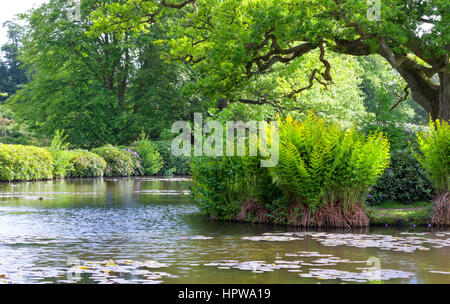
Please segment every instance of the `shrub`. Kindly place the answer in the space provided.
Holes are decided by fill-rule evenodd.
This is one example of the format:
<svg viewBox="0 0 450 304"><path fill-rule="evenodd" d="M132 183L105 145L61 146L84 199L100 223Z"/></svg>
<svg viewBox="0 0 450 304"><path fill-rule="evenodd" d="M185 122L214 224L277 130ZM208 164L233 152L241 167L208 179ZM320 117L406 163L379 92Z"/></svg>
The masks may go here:
<svg viewBox="0 0 450 304"><path fill-rule="evenodd" d="M358 133L351 129L345 131L337 124L327 124L321 119L311 114L301 123L293 121L289 116L284 123L280 121L280 159L278 165L270 170L275 183L282 189L287 197L306 204L313 211L324 204L339 202L345 210L352 210L356 203L365 201L369 187L374 185L389 163L389 141L383 137L383 133L373 133L366 136Z"/></svg>
<svg viewBox="0 0 450 304"><path fill-rule="evenodd" d="M367 201L369 205L378 205L387 201L392 201L404 203L411 203L419 201L430 201L434 192L432 184L422 167L408 148L404 150L399 150L391 151L391 159L389 167L383 174L368 195Z"/></svg>
<svg viewBox="0 0 450 304"><path fill-rule="evenodd" d="M31 146L13 145L8 145L0 144L0 181L19 181L38 180L53 179L53 159L51 153L45 149Z"/></svg>
<svg viewBox="0 0 450 304"><path fill-rule="evenodd" d="M69 143L64 143L67 136L63 137L63 131L57 130L51 144L50 148L48 149L52 155L53 159L53 174L55 178L64 178L71 166L69 159L71 155L68 150Z"/></svg>
<svg viewBox="0 0 450 304"><path fill-rule="evenodd" d="M137 160L143 163L139 164L142 168L143 175L149 176L152 175L156 175L160 171L163 166L163 161L161 156L157 149L150 140L146 137L142 135L141 139L134 143L133 146L136 151L132 151L133 155L139 159Z"/></svg>
<svg viewBox="0 0 450 304"><path fill-rule="evenodd" d="M104 147L94 149L91 151L101 156L105 160L107 165L104 172L104 176L111 177L120 177L131 176L135 174L135 171L138 167L138 163L132 152L108 145Z"/></svg>
<svg viewBox="0 0 450 304"><path fill-rule="evenodd" d="M185 175L189 174L190 166L189 162L190 158L185 156L180 156L178 157L173 155L171 151L171 141L155 141L153 143L159 152L162 158L163 165L159 172L160 175L168 176L177 175Z"/></svg>
<svg viewBox="0 0 450 304"><path fill-rule="evenodd" d="M414 152L414 154L422 165L432 181L438 194L442 194L449 191L450 151L450 128L448 122L440 120L434 122L430 119L429 130L417 132L418 152Z"/></svg>
<svg viewBox="0 0 450 304"><path fill-rule="evenodd" d="M240 210L240 203L245 200L255 196L256 192L257 178L256 172L259 168L256 164L254 158L246 157L193 157L191 165L192 179L193 177L191 191L194 201L201 211L216 218L225 219L234 219Z"/></svg>
<svg viewBox="0 0 450 304"><path fill-rule="evenodd" d="M375 131L382 131L386 136L390 142L391 150L391 161L388 170L385 171L371 191L368 196L367 202L371 205L377 205L387 201L391 201L407 203L424 200L430 200L434 190L431 182L425 173L421 165L414 156L408 143L417 146L417 138L415 130L425 128L422 126L407 124L396 124L391 122L379 123L365 126L362 131L367 133Z"/></svg>
<svg viewBox="0 0 450 304"><path fill-rule="evenodd" d="M67 173L67 175L74 178L77 177L102 177L107 166L106 162L103 158L98 155L88 151L82 150L74 150L68 151L69 157L70 167Z"/></svg>

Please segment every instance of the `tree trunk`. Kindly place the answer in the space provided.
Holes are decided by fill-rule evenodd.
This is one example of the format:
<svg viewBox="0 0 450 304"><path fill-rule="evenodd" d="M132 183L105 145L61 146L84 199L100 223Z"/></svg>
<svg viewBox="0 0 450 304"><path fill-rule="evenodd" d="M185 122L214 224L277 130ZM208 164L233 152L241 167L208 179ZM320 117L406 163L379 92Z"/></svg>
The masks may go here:
<svg viewBox="0 0 450 304"><path fill-rule="evenodd" d="M437 118L444 120L449 121L450 117L450 78L448 70L447 72L439 73L440 85L438 97L439 108L439 112L435 114L437 114Z"/></svg>
<svg viewBox="0 0 450 304"><path fill-rule="evenodd" d="M449 72L442 72L438 73L439 77L439 85L433 84L429 78L423 77L420 70L412 70L404 66L397 66L396 69L408 84L411 90L413 100L422 106L431 116L432 120L439 119L449 121L450 119L450 81Z"/></svg>
<svg viewBox="0 0 450 304"><path fill-rule="evenodd" d="M119 108L122 112L124 109L125 95L126 91L126 87L127 85L126 80L125 80L121 82L118 87L118 94Z"/></svg>
<svg viewBox="0 0 450 304"><path fill-rule="evenodd" d="M450 121L450 91L449 60L447 55L429 61L429 65L433 65L431 68L420 64L408 58L407 54L395 54L389 46L381 38L378 54L385 58L394 69L397 70L408 85L411 91L413 100L424 108L431 116L433 120L438 119ZM330 47L335 52L349 55L364 56L374 53L364 42L362 38L353 41L343 40L335 40L336 45ZM439 84L432 80L433 75L437 74L439 79Z"/></svg>

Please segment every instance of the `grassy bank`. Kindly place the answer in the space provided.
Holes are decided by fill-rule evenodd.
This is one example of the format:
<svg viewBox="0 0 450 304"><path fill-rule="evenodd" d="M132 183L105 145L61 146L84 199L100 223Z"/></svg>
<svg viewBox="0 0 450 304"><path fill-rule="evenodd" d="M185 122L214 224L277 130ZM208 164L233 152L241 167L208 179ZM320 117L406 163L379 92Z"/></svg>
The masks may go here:
<svg viewBox="0 0 450 304"><path fill-rule="evenodd" d="M391 202L387 202L375 207L367 207L366 212L369 218L370 226L383 226L387 225L390 226L394 225L399 226L410 226L414 225L419 226L428 226L430 223L430 216L432 208L432 203L428 202L419 202L408 205Z"/></svg>

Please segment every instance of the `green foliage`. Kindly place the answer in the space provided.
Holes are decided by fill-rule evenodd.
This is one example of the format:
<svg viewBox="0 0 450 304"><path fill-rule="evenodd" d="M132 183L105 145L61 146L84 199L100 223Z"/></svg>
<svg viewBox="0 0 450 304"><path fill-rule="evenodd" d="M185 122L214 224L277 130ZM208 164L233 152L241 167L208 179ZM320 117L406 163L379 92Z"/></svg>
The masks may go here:
<svg viewBox="0 0 450 304"><path fill-rule="evenodd" d="M385 136L386 136L390 143L391 150L404 150L409 149L409 142L416 142L416 130L423 129L423 126L405 123L389 122L384 122L376 121L378 122L369 123L363 126L360 131L367 134L375 132L383 132Z"/></svg>
<svg viewBox="0 0 450 304"><path fill-rule="evenodd" d="M255 157L203 156L192 156L190 163L190 170L192 177L192 187L191 191L194 203L205 213L213 217L226 220L235 219L241 208L241 204L246 201L247 202L257 201L263 204L271 204L273 199L278 198L280 193L278 188L272 183L272 179L269 175L267 168L260 168L261 157ZM225 117L217 117L224 124Z"/></svg>
<svg viewBox="0 0 450 304"><path fill-rule="evenodd" d="M31 132L27 125L20 123L15 120L14 115L6 106L0 106L0 143L7 144L34 145L32 146L45 146L49 144L48 140L42 138L38 138Z"/></svg>
<svg viewBox="0 0 450 304"><path fill-rule="evenodd" d="M241 203L245 201L258 202L268 209L271 215L277 217L287 213L288 203L295 202L308 205L312 211L326 203L340 203L344 210L351 210L356 202L364 203L370 186L374 185L389 163L389 144L382 133L374 133L367 136L359 134L351 129L343 130L340 125L327 123L311 113L304 122L298 123L289 117L284 121L280 121L280 144L278 165L272 168L260 168L261 157L194 157L191 166L193 180L192 193L194 202L206 213L218 218L236 218Z"/></svg>
<svg viewBox="0 0 450 304"><path fill-rule="evenodd" d="M418 147L419 153L414 153L417 158L424 168L432 181L438 194L441 194L449 191L450 165L450 129L448 121L438 120L434 122L430 120L428 131L422 131L417 134Z"/></svg>
<svg viewBox="0 0 450 304"><path fill-rule="evenodd" d="M162 168L164 163L162 158L156 147L150 140L147 136L143 135L140 140L136 141L133 145L136 150L135 152L132 152L137 158L142 160L142 165L139 164L138 166L142 166L143 174L147 176L156 175Z"/></svg>
<svg viewBox="0 0 450 304"><path fill-rule="evenodd" d="M45 149L31 146L15 145L10 145L0 144L0 181L21 181L38 180L53 179L53 159L51 153Z"/></svg>
<svg viewBox="0 0 450 304"><path fill-rule="evenodd" d="M71 166L67 173L68 176L73 178L82 177L102 177L107 166L106 162L103 158L96 154L88 151L82 150L72 150L68 151L69 157L69 161Z"/></svg>
<svg viewBox="0 0 450 304"><path fill-rule="evenodd" d="M191 191L193 200L202 212L220 219L235 219L240 209L240 204L245 200L249 200L255 197L257 182L257 175L255 174L258 170L255 158L245 157L193 157L191 164L192 179L192 186Z"/></svg>
<svg viewBox="0 0 450 304"><path fill-rule="evenodd" d="M105 160L107 165L104 172L104 176L111 177L125 177L135 175L135 171L138 167L139 162L138 164L137 160L131 151L125 150L110 145L103 147L94 149L91 151L101 156Z"/></svg>
<svg viewBox="0 0 450 304"><path fill-rule="evenodd" d="M367 202L371 205L377 205L386 201L397 201L409 204L416 201L423 200L430 200L434 190L431 182L425 173L422 167L412 153L408 143L413 145L417 145L416 130L424 127L408 124L404 124L389 122L380 122L367 125L360 131L368 133L373 132L383 132L390 142L391 150L391 161L388 170L385 171L378 181L373 187L368 196Z"/></svg>
<svg viewBox="0 0 450 304"><path fill-rule="evenodd" d="M71 166L70 158L71 156L68 150L70 144L65 142L67 136L63 136L64 131L57 130L51 144L50 148L48 149L51 153L53 157L53 176L56 178L64 178L68 171Z"/></svg>
<svg viewBox="0 0 450 304"><path fill-rule="evenodd" d="M399 73L395 70L379 55L372 55L365 57L357 57L357 61L362 70L360 77L363 81L359 85L364 97L364 103L368 111L374 113L377 121L388 122L410 122L420 124L428 122L428 115L424 109L414 102L410 93L407 98L399 103L395 108L391 109L398 101L401 96L405 96L406 83L401 77Z"/></svg>
<svg viewBox="0 0 450 304"><path fill-rule="evenodd" d="M162 129L170 127L173 121L187 119L195 109L201 109L198 96L184 96L181 87L194 76L189 67L181 63L166 63L159 56L164 47L153 45L154 41L165 35L166 31L163 26L154 26L149 34L135 35L131 32L126 32L121 35L110 33L101 33L97 36L87 36L86 32L92 24L89 15L95 9L107 3L118 4L123 0L81 0L81 19L78 23L68 19L67 14L72 2L64 0L53 0L25 14L26 24L20 50L20 58L31 77L29 82L10 98L8 106L13 110L17 120L26 124L41 137L52 137L56 129L64 129L69 141L77 147L86 148L98 147L110 143L126 145L137 139L142 129L153 138L158 138Z"/></svg>
<svg viewBox="0 0 450 304"><path fill-rule="evenodd" d="M186 175L189 173L190 167L189 161L190 157L180 156L173 156L171 149L171 141L154 141L153 144L157 149L162 157L163 165L158 174L165 176L180 175Z"/></svg>
<svg viewBox="0 0 450 304"><path fill-rule="evenodd" d="M326 89L321 86L314 86L309 89L305 90L291 98L288 97L295 83L298 87L306 87L309 83L309 75L304 71L320 67L317 62L318 52L312 52L299 59L295 60L289 68L278 65L273 67L271 72L259 77L229 97L232 101L236 101L242 98L248 100L261 100L263 95L265 100L275 101L271 104L248 104L236 102L229 102L223 111L231 112L232 120L274 120L277 114L281 114L279 106L283 108L282 115L289 115L298 120L305 119L309 110L313 110L328 122L339 122L346 126L361 125L374 120L375 115L365 110L362 85L362 69L358 61L352 57L331 53L327 54L327 59L333 67L331 74L333 78L334 85Z"/></svg>
<svg viewBox="0 0 450 304"><path fill-rule="evenodd" d="M6 22L0 25L0 26L7 27L8 35L8 42L0 47L0 51L3 54L0 57L0 100L2 103L6 101L8 97L13 95L18 90L20 86L28 81L27 76L22 67L22 63L18 60L19 54L19 50L22 38L23 28L18 24L11 21L6 21Z"/></svg>
<svg viewBox="0 0 450 304"><path fill-rule="evenodd" d="M436 77L437 71L442 71L440 61L448 55L450 4L445 0L421 1L409 1L401 0L381 1L380 8L381 19L376 21L366 16L371 2L350 0L253 0L206 0L196 1L195 14L190 1L179 2L176 6L162 1L127 0L121 3L107 4L93 13L93 27L89 32L123 32L131 28L138 32L145 32L155 24L164 24L174 15L180 18L171 19L170 33L160 41L169 45L171 49L165 53L169 60L181 58L193 64L201 79L197 84L190 86L190 91L200 90L215 100L223 97L236 101L246 96L252 86L267 88L262 95L248 94L257 102L274 101L273 95L266 93L277 80L266 76L273 73L281 66L288 76L281 80L287 80L291 93L308 86L297 80L295 70L304 62L301 58L318 50L321 45L326 49L327 56L318 57L315 62L307 62L302 76L311 77L312 85L330 83L328 52L359 56L373 54L381 55L394 68L400 70L403 80L421 97L415 100L434 115L449 115L436 97L436 88L429 84L437 79L442 89L448 85L448 77ZM383 101L386 96L377 95ZM302 93L293 93L294 98Z"/></svg>
<svg viewBox="0 0 450 304"><path fill-rule="evenodd" d="M300 123L295 121L288 117L285 122L280 122L280 160L278 165L271 170L274 180L284 191L288 197L308 205L313 210L327 203L339 202L345 210L351 210L356 202L364 202L370 186L376 183L378 178L389 164L389 142L384 138L382 133L374 133L367 136L358 133L351 129L344 130L337 124L327 124L322 119L310 114L306 120Z"/></svg>
<svg viewBox="0 0 450 304"><path fill-rule="evenodd" d="M385 171L376 184L371 190L368 195L367 201L369 205L377 206L382 203L388 201L394 201L401 202L405 204L410 204L419 201L430 201L434 192L432 183L426 175L421 165L408 148L403 150L395 150L391 151L391 160L388 170Z"/></svg>

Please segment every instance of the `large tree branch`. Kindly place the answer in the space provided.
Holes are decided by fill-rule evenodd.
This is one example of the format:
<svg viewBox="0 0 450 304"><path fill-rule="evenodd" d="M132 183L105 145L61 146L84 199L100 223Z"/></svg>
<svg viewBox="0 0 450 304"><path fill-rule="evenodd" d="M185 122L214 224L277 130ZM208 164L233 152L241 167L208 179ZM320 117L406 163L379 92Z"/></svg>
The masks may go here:
<svg viewBox="0 0 450 304"><path fill-rule="evenodd" d="M360 56L365 56L369 55L373 53L369 47L365 44L361 38L354 40L347 40L343 39L335 38L333 42L334 42L334 45L329 45L330 48L335 52L349 55Z"/></svg>
<svg viewBox="0 0 450 304"><path fill-rule="evenodd" d="M252 43L245 46L246 49L253 54L253 58L246 63L247 77L257 74L263 73L277 62L287 63L305 54L318 47L319 44L315 44L308 42L302 43L293 47L285 48L280 47L277 38L273 33L273 27L265 33L265 38L260 44ZM257 52L267 46L270 41L270 50L260 56ZM253 70L253 65L257 65L257 71Z"/></svg>
<svg viewBox="0 0 450 304"><path fill-rule="evenodd" d="M409 95L409 86L406 86L404 89L404 95L402 96L400 95L395 92L394 93L399 99L391 106L390 111L391 111L396 108L399 104L407 99Z"/></svg>
<svg viewBox="0 0 450 304"><path fill-rule="evenodd" d="M314 79L316 78L317 69L314 69L312 73L309 78L309 84L306 86L302 88L298 89L294 89L285 97L292 98L294 97L294 95L298 94L303 91L307 90L313 87L314 83Z"/></svg>
<svg viewBox="0 0 450 304"><path fill-rule="evenodd" d="M257 105L269 105L273 107L276 110L280 112L289 111L305 111L308 109L305 107L288 107L280 105L278 102L268 100L264 98L262 99L253 100L251 99L241 98L237 100L239 101L238 102L246 104Z"/></svg>

